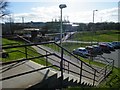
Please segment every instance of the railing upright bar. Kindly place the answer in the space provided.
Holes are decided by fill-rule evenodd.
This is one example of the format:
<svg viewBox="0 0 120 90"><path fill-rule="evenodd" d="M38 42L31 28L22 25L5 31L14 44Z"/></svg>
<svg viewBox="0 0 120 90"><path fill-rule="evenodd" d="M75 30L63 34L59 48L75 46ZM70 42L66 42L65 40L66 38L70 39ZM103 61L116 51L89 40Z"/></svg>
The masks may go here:
<svg viewBox="0 0 120 90"><path fill-rule="evenodd" d="M68 63L68 75L69 73L69 61Z"/></svg>
<svg viewBox="0 0 120 90"><path fill-rule="evenodd" d="M90 67L91 68L93 69L91 70L97 70L89 65L90 64L85 63L76 56L74 55L70 52L64 48L62 47L58 44L54 42L53 43L58 46L69 54L71 55L82 62L86 65Z"/></svg>
<svg viewBox="0 0 120 90"><path fill-rule="evenodd" d="M95 69L94 74L93 85L94 86L95 85L95 81L96 71Z"/></svg>
<svg viewBox="0 0 120 90"><path fill-rule="evenodd" d="M48 66L48 62L47 51L46 52L46 66Z"/></svg>
<svg viewBox="0 0 120 90"><path fill-rule="evenodd" d="M83 63L81 62L80 74L80 83L81 85L82 77L82 69Z"/></svg>

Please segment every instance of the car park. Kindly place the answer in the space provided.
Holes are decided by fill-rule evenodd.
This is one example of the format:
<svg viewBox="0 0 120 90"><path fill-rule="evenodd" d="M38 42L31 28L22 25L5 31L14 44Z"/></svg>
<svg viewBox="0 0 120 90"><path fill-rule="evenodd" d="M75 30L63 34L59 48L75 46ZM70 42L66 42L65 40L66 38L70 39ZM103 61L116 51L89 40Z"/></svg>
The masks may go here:
<svg viewBox="0 0 120 90"><path fill-rule="evenodd" d="M86 46L86 50L87 49L89 54L91 55L89 56L96 57L97 55L97 54L94 49L93 46Z"/></svg>
<svg viewBox="0 0 120 90"><path fill-rule="evenodd" d="M106 44L110 51L115 51L115 47L110 43L103 43Z"/></svg>
<svg viewBox="0 0 120 90"><path fill-rule="evenodd" d="M99 43L99 47L101 47L102 51L105 53L111 53L109 47L104 43Z"/></svg>
<svg viewBox="0 0 120 90"><path fill-rule="evenodd" d="M102 55L103 54L102 49L99 45L92 45L94 49L94 51L95 51L97 55Z"/></svg>
<svg viewBox="0 0 120 90"><path fill-rule="evenodd" d="M88 51L88 50L83 47L81 47L73 50L73 54L78 55L85 58L88 58L90 55Z"/></svg>
<svg viewBox="0 0 120 90"><path fill-rule="evenodd" d="M115 48L116 49L120 49L120 42L114 41L115 42L111 42L111 43Z"/></svg>

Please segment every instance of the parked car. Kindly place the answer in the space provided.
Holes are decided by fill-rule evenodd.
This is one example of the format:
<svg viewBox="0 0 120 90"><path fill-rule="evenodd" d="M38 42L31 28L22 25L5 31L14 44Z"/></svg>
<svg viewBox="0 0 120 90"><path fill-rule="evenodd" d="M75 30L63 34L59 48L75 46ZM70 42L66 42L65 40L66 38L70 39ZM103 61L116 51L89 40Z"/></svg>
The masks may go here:
<svg viewBox="0 0 120 90"><path fill-rule="evenodd" d="M120 42L114 41L116 42L111 42L111 43L114 47L116 49L120 49Z"/></svg>
<svg viewBox="0 0 120 90"><path fill-rule="evenodd" d="M102 55L103 54L102 49L99 45L92 45L94 49L94 51L95 51L97 55Z"/></svg>
<svg viewBox="0 0 120 90"><path fill-rule="evenodd" d="M93 46L86 46L86 50L87 49L89 54L91 55L89 56L96 57L97 55L97 53L95 51Z"/></svg>
<svg viewBox="0 0 120 90"><path fill-rule="evenodd" d="M101 47L102 51L105 53L111 53L109 48L106 44L102 43L99 43L99 47Z"/></svg>
<svg viewBox="0 0 120 90"><path fill-rule="evenodd" d="M103 43L107 45L110 51L115 51L115 47L110 43Z"/></svg>
<svg viewBox="0 0 120 90"><path fill-rule="evenodd" d="M73 54L78 55L85 58L89 58L87 57L91 55L89 53L88 50L83 47L81 47L73 50Z"/></svg>

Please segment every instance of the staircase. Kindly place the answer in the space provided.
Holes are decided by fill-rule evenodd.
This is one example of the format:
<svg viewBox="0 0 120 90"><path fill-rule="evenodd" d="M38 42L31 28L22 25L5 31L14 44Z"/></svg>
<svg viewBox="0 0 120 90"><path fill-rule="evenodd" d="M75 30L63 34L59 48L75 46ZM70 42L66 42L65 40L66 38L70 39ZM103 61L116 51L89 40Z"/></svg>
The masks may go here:
<svg viewBox="0 0 120 90"><path fill-rule="evenodd" d="M34 83L26 85L27 86L23 88L31 89L36 88L51 88L55 89L66 88L69 86L76 86L87 87L91 87L99 85L100 82L110 74L113 68L113 66L114 62L111 60L106 62L106 65L102 68L98 66L92 66L82 61L76 56L69 52L69 51L62 47L58 44L54 42L38 43L32 43L29 41L25 39L20 36L17 36L21 39L27 42L27 44L23 45L16 45L4 47L2 48L5 49L21 47L25 48L25 52L24 53L26 57L26 58L21 59L16 61L6 62L8 63L2 63L2 65L6 67L7 64L8 66L15 63L25 62L32 60L36 58L39 58L44 57L46 60L46 66L42 66L42 68L40 65L32 64L28 65L33 69L28 69L33 71L28 71L27 69L25 70L29 72L21 72L13 74L9 76L9 75L0 79L0 80L4 82L4 81L8 82L7 81L17 78L15 77L21 77L25 75L31 74L37 72L35 73L39 72L42 73L42 77L44 77L46 74L47 72L47 79L46 77L43 81L42 79L38 80ZM31 46L35 48L41 55L28 58L29 55L27 51L28 51L28 46ZM53 51L53 52L49 49L47 49L41 46L41 45L45 44L52 44L56 47L60 47L59 48L61 51L61 53L60 53ZM56 67L58 69L53 69L50 67ZM48 65L48 62L52 64L51 66ZM3 72L3 74L5 73L7 72ZM24 65L23 63L22 65Z"/></svg>
<svg viewBox="0 0 120 90"><path fill-rule="evenodd" d="M69 86L76 86L89 87L93 87L93 85L88 84L85 82L80 83L79 78L74 76L70 74L63 73L63 78L62 80L61 74L58 70L57 73L56 73L47 79L42 82L39 83L35 85L28 88L27 90L32 90L34 88L50 88L54 89L67 88Z"/></svg>

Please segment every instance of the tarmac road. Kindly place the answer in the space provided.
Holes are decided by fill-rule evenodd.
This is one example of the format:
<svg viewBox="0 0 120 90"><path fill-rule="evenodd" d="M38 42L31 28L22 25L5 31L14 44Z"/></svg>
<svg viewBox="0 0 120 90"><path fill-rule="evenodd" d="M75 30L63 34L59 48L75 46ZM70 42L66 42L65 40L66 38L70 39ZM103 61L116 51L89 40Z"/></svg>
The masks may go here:
<svg viewBox="0 0 120 90"><path fill-rule="evenodd" d="M119 67L120 69L120 49L116 49L118 50L113 51L109 54L103 54L104 57L113 59L114 61L114 66Z"/></svg>
<svg viewBox="0 0 120 90"><path fill-rule="evenodd" d="M114 65L115 67L119 67L120 69L120 55L119 57L120 53L120 49L116 49L115 51L111 51L111 53L104 53L102 56L102 57L106 58L109 58L113 60L114 60ZM100 59L103 60L103 58L102 59L100 55L99 57L99 55L93 60L100 60ZM97 59L97 58L98 58L98 59ZM109 59L108 59L108 60L109 60Z"/></svg>

